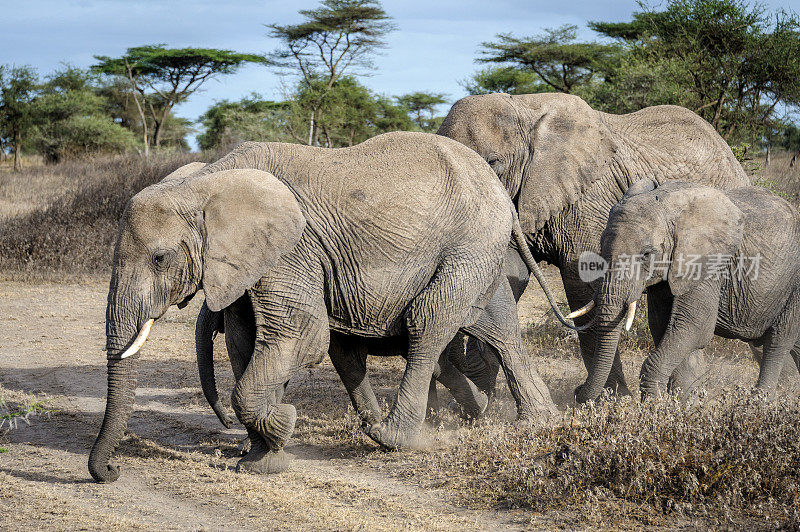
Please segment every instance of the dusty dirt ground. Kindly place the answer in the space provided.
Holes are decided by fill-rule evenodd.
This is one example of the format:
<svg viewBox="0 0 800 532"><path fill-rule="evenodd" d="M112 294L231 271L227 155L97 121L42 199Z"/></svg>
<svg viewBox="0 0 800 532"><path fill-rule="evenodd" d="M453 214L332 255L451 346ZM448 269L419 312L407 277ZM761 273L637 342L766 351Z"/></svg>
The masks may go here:
<svg viewBox="0 0 800 532"><path fill-rule="evenodd" d="M226 431L206 404L199 387L193 344L194 320L203 297L198 296L185 310L171 309L156 325L142 353L135 411L114 462L121 467L121 478L111 485L94 484L87 470L88 452L100 426L105 402L104 316L107 281L98 280L67 284L0 282L0 394L13 407L43 399L50 414L32 416L0 436L0 500L0 526L3 530L129 528L192 530L203 529L445 530L573 527L570 515L500 509L482 510L465 506L444 479L415 474L405 467L405 458L415 453L445 452L456 443L459 423L446 413L426 430L431 434L431 448L422 451L384 452L361 433L344 390L329 362L294 376L285 400L298 406L297 431L286 449L297 457L286 473L263 477L235 474L238 442L245 434L240 426ZM528 347L560 408L570 407L573 389L586 375L576 354L576 340L564 339L564 349L552 350L531 339L529 328ZM402 369L401 360L371 358L371 377L380 397L389 405ZM744 355L725 360L711 377L754 382L757 366ZM519 306L523 324L542 323L546 308L539 288L531 285ZM216 342L216 368L222 396L227 396L233 382L221 335ZM514 417L506 391L489 414L502 423ZM642 356L631 355L624 358L628 377L636 376ZM553 286L561 289L555 269L546 270Z"/></svg>

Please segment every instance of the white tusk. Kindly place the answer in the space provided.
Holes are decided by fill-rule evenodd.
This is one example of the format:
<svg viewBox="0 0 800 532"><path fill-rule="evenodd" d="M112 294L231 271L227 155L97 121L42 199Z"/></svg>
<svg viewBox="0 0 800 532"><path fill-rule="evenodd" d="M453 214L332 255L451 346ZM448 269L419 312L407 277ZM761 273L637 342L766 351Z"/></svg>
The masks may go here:
<svg viewBox="0 0 800 532"><path fill-rule="evenodd" d="M136 353L137 353L144 344L149 334L152 325L155 319L149 319L143 326L132 345L123 353L118 358L123 359Z"/></svg>
<svg viewBox="0 0 800 532"><path fill-rule="evenodd" d="M595 306L594 299L587 304L579 309L565 316L569 319L573 319L584 315L591 311Z"/></svg>
<svg viewBox="0 0 800 532"><path fill-rule="evenodd" d="M632 325L635 315L637 302L635 301L630 303L628 307L627 316L625 326L625 331L629 331Z"/></svg>

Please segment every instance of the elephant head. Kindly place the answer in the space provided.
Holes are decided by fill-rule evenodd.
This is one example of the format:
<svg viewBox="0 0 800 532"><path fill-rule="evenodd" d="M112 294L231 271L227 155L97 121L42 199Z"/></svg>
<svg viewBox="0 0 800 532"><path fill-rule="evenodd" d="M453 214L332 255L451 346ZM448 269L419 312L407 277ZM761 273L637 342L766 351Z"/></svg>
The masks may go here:
<svg viewBox="0 0 800 532"><path fill-rule="evenodd" d="M722 191L701 185L679 182L667 182L659 186L651 180L642 180L632 187L612 210L601 240L601 253L608 265L608 270L597 286L594 299L586 308L594 307L597 341L587 381L575 391L578 402L593 400L599 396L610 371L623 325L630 328L635 312L636 302L648 286L664 281L675 298L687 295L709 272L709 263L721 256L733 256L740 247L743 235L743 214Z"/></svg>
<svg viewBox="0 0 800 532"><path fill-rule="evenodd" d="M437 133L461 142L481 155L490 165L515 201L523 230L527 233L538 231L548 219L576 201L588 186L605 175L618 148L614 137L598 112L592 109L580 97L561 94L510 95L500 93L465 97L454 104Z"/></svg>
<svg viewBox="0 0 800 532"><path fill-rule="evenodd" d="M184 305L200 288L204 290L208 307L215 312L233 303L298 242L305 227L305 221L295 197L287 187L271 174L256 170L225 170L211 173L200 163L192 163L171 174L158 183L142 190L130 200L122 216L116 242L106 312L106 346L108 362L108 395L103 424L89 456L89 471L98 482L110 482L119 477L118 469L110 464L111 455L121 439L133 407L138 351L144 343L152 325L173 304Z"/></svg>

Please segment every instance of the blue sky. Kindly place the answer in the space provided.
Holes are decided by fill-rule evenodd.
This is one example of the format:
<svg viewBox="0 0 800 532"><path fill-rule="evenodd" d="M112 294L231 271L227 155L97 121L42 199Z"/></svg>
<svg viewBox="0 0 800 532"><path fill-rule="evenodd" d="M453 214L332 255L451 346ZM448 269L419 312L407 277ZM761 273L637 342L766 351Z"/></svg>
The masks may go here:
<svg viewBox="0 0 800 532"><path fill-rule="evenodd" d="M276 49L277 43L266 36L265 23L287 24L299 22L298 10L316 7L318 0L273 1L264 0L0 0L3 21L0 36L0 63L29 64L46 73L56 69L63 61L82 67L91 66L94 55L120 55L127 47L161 42L176 47L192 46L222 48L245 52L263 53ZM635 0L522 1L496 0L385 0L383 6L399 28L388 37L388 47L375 59L376 71L363 82L374 91L388 95L398 95L419 90L446 93L452 103L466 93L458 83L481 66L474 63L479 44L502 31L524 36L540 33L543 28L572 24L579 25L581 38L596 38L585 26L589 20L626 21L638 7ZM187 102L177 108L177 114L194 120L217 99L238 99L255 91L269 98L281 99L281 78L263 66L247 66L234 75L210 81ZM782 8L800 11L800 0L771 0L763 3L771 9Z"/></svg>

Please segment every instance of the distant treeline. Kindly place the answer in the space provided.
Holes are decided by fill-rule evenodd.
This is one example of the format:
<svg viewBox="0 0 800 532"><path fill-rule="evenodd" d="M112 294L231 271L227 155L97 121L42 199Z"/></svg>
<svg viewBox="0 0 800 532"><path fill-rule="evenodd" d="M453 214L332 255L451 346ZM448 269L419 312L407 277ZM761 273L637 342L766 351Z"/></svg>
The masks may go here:
<svg viewBox="0 0 800 532"><path fill-rule="evenodd" d="M22 153L40 155L48 162L98 153L138 151L146 155L152 150L188 150L187 137L198 125L200 149L224 149L244 140L296 142L327 147L348 146L385 131L404 130L436 131L442 118L437 115L449 95L421 91L399 96L375 95L359 79L375 69L371 60L396 26L377 0L323 0L316 9L299 11L301 22L291 25L268 24L269 34L282 44L266 55L197 48L168 48L164 45L135 46L119 57L96 56L96 62L89 70L68 66L43 77L31 66L0 66L0 159L13 156L16 169ZM513 94L554 91L579 95L595 108L612 113L632 112L650 105L673 104L690 108L710 122L741 156L749 151L779 147L800 152L797 113L800 109L800 20L795 12L771 12L741 0L670 0L660 11L642 5L629 22L589 22L587 26L604 38L602 42L579 42L576 26L563 26L529 38L503 34L479 46L477 61L488 65L461 82L467 93L507 92ZM288 76L281 101L270 101L255 93L238 101L216 101L195 124L172 113L175 106L188 100L207 79L232 74L246 63L260 64Z"/></svg>

